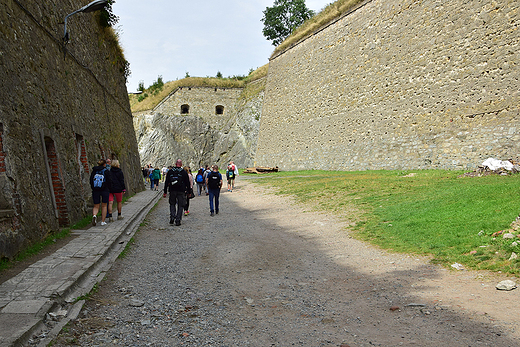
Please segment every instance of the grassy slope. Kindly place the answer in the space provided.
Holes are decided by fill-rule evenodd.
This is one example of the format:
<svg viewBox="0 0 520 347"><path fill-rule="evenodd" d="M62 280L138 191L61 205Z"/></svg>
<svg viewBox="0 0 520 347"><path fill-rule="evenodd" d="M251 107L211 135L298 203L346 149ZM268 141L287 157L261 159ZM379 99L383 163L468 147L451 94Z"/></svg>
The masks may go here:
<svg viewBox="0 0 520 347"><path fill-rule="evenodd" d="M149 89L144 91L149 95L145 99L139 102L138 99L140 95L130 94L130 103L132 112L139 112L153 109L156 105L177 88L182 87L205 87L228 88L244 88L249 83L259 79L267 75L268 63L253 72L243 80L238 80L226 78L200 77L190 77L165 83L163 88L155 94L151 93Z"/></svg>

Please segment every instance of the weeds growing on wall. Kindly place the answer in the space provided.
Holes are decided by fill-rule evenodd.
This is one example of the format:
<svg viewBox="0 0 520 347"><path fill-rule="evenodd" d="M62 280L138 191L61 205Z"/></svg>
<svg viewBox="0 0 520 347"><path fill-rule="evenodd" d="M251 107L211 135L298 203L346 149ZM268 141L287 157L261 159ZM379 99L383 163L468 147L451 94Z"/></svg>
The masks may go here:
<svg viewBox="0 0 520 347"><path fill-rule="evenodd" d="M520 260L510 259L513 252L520 253L520 242L493 235L494 233L508 228L520 213L520 203L514 194L520 184L520 175L459 178L460 172L436 170L412 171L396 171L331 172L325 171L285 172L270 175L258 183L273 185L282 194L295 196L297 200L315 209L333 212L357 224L350 231L352 235L394 252L412 253L431 256L433 262L448 266L457 262L469 268L497 271L520 275Z"/></svg>
<svg viewBox="0 0 520 347"><path fill-rule="evenodd" d="M320 29L332 21L340 17L345 13L346 13L365 0L338 0L330 4L317 14L304 22L301 26L295 29L291 35L278 46L274 49L273 56L294 44L300 40Z"/></svg>

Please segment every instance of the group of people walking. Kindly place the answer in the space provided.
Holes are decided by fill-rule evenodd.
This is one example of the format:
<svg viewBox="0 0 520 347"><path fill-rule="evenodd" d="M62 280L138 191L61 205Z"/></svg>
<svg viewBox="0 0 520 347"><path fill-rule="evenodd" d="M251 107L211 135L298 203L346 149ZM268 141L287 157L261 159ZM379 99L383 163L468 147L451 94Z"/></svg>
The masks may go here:
<svg viewBox="0 0 520 347"><path fill-rule="evenodd" d="M159 167L155 167L151 165L153 164L149 164L144 167L141 168L143 175L143 177L146 183L150 183L150 189L153 190L159 190L159 183L161 179L162 176L164 176L167 170L165 166L163 169L159 169Z"/></svg>
<svg viewBox="0 0 520 347"><path fill-rule="evenodd" d="M163 195L164 199L169 191L170 217L170 224L181 225L182 217L189 215L189 201L195 196L194 189L196 183L198 197L204 193L209 197L210 215L219 214L219 201L223 180L222 176L217 165L201 167L194 178L189 166L183 167L182 160L178 159L174 166L160 168L149 165L142 167L144 182L149 182L151 190L158 190L160 180L164 180ZM123 173L118 160L100 159L97 166L92 168L90 180L94 205L93 210L92 225L97 226L97 216L101 207L101 226L107 225L107 220L113 222L112 212L114 199L117 203L117 220L123 219L122 212L122 197L126 190ZM226 175L228 186L228 192L233 192L235 179L238 175L238 169L234 163L230 162L226 171Z"/></svg>
<svg viewBox="0 0 520 347"><path fill-rule="evenodd" d="M122 198L126 190L124 175L122 171L118 160L102 159L98 161L97 166L93 167L90 177L90 182L94 206L93 208L92 225L97 226L97 215L101 207L101 226L107 225L106 221L107 217L110 222L114 221L112 214L113 210L113 205L114 199L117 203L117 220L123 219L122 212Z"/></svg>
<svg viewBox="0 0 520 347"><path fill-rule="evenodd" d="M200 196L204 191L209 197L210 213L211 217L219 213L219 203L220 191L223 184L222 176L217 165L213 165L210 170L207 165L205 168L201 167L194 178L189 167L182 167L182 160L178 159L174 167L167 172L164 186L163 197L166 197L169 191L170 217L170 224L181 225L182 215L189 215L189 200L195 196L194 189L194 184L197 184L197 195ZM226 173L228 179L228 192L234 187L234 179L238 174L238 170L235 165L231 162L226 172L232 170L233 172L231 181Z"/></svg>

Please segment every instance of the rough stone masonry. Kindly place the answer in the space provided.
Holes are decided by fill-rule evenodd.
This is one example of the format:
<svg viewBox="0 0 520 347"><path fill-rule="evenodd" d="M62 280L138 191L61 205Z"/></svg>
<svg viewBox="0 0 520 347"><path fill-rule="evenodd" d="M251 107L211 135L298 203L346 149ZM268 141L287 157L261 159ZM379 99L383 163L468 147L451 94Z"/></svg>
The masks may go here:
<svg viewBox="0 0 520 347"><path fill-rule="evenodd" d="M373 0L364 2L357 9L292 47L271 58L259 134L256 165L277 166L284 170L311 169L362 170L367 169L473 169L489 157L518 160L520 149L520 74L519 63L520 21L519 2L513 0L497 1Z"/></svg>
<svg viewBox="0 0 520 347"><path fill-rule="evenodd" d="M72 224L91 213L92 200L89 179L91 169L100 158L119 159L124 172L128 196L144 189L124 74L124 59L110 28L102 28L97 19L97 13L82 13L70 18L67 26L71 39L67 45L63 46L63 21L66 15L84 6L86 2L77 0L64 2L56 0L41 2L22 0L0 0L0 101L0 258L12 259L20 250L56 231Z"/></svg>

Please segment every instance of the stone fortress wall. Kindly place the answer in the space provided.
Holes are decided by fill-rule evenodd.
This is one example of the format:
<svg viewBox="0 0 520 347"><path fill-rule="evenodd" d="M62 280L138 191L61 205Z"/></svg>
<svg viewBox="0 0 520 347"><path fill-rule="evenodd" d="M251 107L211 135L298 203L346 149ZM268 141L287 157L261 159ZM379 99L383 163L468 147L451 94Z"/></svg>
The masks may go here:
<svg viewBox="0 0 520 347"><path fill-rule="evenodd" d="M495 1L373 0L364 2L356 9L313 35L275 56L271 57L260 126L255 166L277 166L287 170L310 169L354 170L377 169L472 169L489 157L518 160L520 152L520 53L520 2L513 0Z"/></svg>
<svg viewBox="0 0 520 347"><path fill-rule="evenodd" d="M89 180L92 168L100 158L119 159L125 176L128 196L144 189L130 107L123 71L124 59L117 53L116 44L103 30L96 19L96 13L80 13L69 18L67 28L72 38L65 50L62 42L64 17L85 5L85 1L73 0L66 2L55 0L37 2L26 0L0 0L0 75L2 79L0 91L0 259L11 259L21 250L63 227L66 227L91 214L92 201Z"/></svg>
<svg viewBox="0 0 520 347"><path fill-rule="evenodd" d="M176 159L181 158L184 164L195 170L201 166L217 164L221 167L225 167L232 160L240 167L252 166L255 152L263 97L263 88L265 84L265 78L251 83L245 88L195 87L184 86L176 89L160 102L153 110L134 114L134 127L138 143L140 156L142 165L151 164L155 166L174 165ZM251 88L256 91L251 93Z"/></svg>
<svg viewBox="0 0 520 347"><path fill-rule="evenodd" d="M193 116L201 118L204 122L216 127L222 127L233 113L235 104L243 89L241 88L226 88L204 87L180 87L175 90L152 110L155 112L165 114L172 116Z"/></svg>

